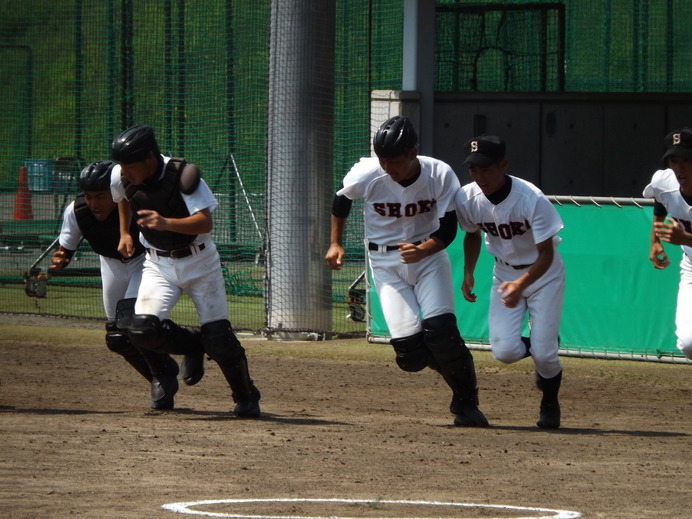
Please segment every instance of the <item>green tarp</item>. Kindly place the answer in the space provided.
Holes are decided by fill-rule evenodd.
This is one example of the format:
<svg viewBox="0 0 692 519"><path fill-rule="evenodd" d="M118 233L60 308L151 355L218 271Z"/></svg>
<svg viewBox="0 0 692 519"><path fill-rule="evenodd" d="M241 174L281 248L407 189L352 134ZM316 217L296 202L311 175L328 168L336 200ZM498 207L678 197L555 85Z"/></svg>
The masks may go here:
<svg viewBox="0 0 692 519"><path fill-rule="evenodd" d="M560 331L561 349L565 354L630 358L659 358L682 357L675 344L675 312L681 254L680 247L669 245L664 246L672 264L662 272L653 268L648 258L652 208L633 205L579 205L571 204L555 204L565 224L559 249L565 263L566 273L565 299ZM477 302L472 304L464 300L460 289L463 277L463 233L459 232L456 239L448 249L452 263L456 313L461 333L467 342L488 345L488 324L487 320L493 258L483 249L476 270L476 286ZM372 285L368 291L368 332L371 339L388 339L388 332L375 291Z"/></svg>

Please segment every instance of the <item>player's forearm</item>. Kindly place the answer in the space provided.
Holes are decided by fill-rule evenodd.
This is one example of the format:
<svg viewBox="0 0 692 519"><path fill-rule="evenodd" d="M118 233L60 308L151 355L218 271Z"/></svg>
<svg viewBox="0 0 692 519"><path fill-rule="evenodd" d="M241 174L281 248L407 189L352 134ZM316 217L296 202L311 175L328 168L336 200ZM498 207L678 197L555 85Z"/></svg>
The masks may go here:
<svg viewBox="0 0 692 519"><path fill-rule="evenodd" d="M121 200L118 204L119 223L120 231L121 236L129 235L132 216L131 209L129 203L125 200Z"/></svg>
<svg viewBox="0 0 692 519"><path fill-rule="evenodd" d="M464 275L473 275L475 270L480 253L481 245L481 235L477 232L467 232L465 235L463 244L464 256Z"/></svg>
<svg viewBox="0 0 692 519"><path fill-rule="evenodd" d="M166 230L172 232L183 234L202 234L211 232L213 225L213 221L210 213L205 214L205 210L184 218L166 218L164 219L166 223L161 230Z"/></svg>
<svg viewBox="0 0 692 519"><path fill-rule="evenodd" d="M336 216L332 214L331 217L331 221L330 244L335 245L342 246L343 240L343 235L347 218L341 217Z"/></svg>
<svg viewBox="0 0 692 519"><path fill-rule="evenodd" d="M545 274L552 264L554 257L554 250L551 243L551 247L540 250L537 260L532 265L527 272L515 281L520 284L522 291L524 290Z"/></svg>
<svg viewBox="0 0 692 519"><path fill-rule="evenodd" d="M432 237L424 242L417 246L423 253L423 257L428 257L433 255L445 249L446 245L440 238L436 237Z"/></svg>

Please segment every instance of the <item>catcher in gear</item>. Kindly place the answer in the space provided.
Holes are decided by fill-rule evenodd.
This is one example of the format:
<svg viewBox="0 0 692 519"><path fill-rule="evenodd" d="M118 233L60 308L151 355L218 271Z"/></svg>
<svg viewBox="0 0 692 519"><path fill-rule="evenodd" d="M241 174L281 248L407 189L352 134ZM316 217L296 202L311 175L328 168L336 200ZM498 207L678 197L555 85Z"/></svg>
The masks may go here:
<svg viewBox="0 0 692 519"><path fill-rule="evenodd" d="M454 425L465 427L487 427L489 422L478 408L478 390L473 358L458 330L455 314L450 262L445 248L456 236L456 221L452 204L459 182L453 170L445 163L436 159L418 155L418 138L410 120L405 117L394 117L383 123L374 135L373 144L377 157L363 158L348 172L333 200L331 222L331 244L324 258L331 269L341 269L345 252L342 243L344 226L354 199L363 198L368 258L378 296L389 331L398 366L404 371L415 372L429 367L439 372L452 391L450 410L455 416Z"/></svg>
<svg viewBox="0 0 692 519"><path fill-rule="evenodd" d="M112 158L119 164L113 168L111 187L114 201L118 202L123 221L134 221L139 231L131 231L129 225L121 226L121 241L118 249L127 259L135 253L134 238L138 233L146 252L141 282L134 307L134 314L128 328L131 340L139 349L161 354L174 353L198 338L167 317L183 293L188 295L196 308L201 326L201 345L208 356L218 364L231 388L235 416L254 419L260 415L260 393L250 377L246 353L232 330L228 315L228 305L220 257L210 234L212 229L212 212L218 206L215 197L202 178L198 167L179 158L170 158L161 154L151 126L141 125L124 130L112 142ZM172 406L176 387L171 386L169 396ZM175 377L168 371L164 376L167 381Z"/></svg>
<svg viewBox="0 0 692 519"><path fill-rule="evenodd" d="M692 305L692 130L687 128L670 132L664 139L666 151L663 157L665 168L654 173L650 183L644 190L644 196L655 199L653 222L650 235L650 249L649 258L654 268L663 269L670 265L670 261L664 250L662 242L680 246L683 252L680 268L680 279L678 292L675 322L676 328L676 345L686 358L692 360L692 319L690 319L690 309Z"/></svg>
<svg viewBox="0 0 692 519"><path fill-rule="evenodd" d="M125 259L117 250L120 238L120 221L116 204L112 200L110 191L111 173L115 164L110 161L97 161L85 167L80 174L79 183L80 192L64 211L58 249L51 257L51 270L61 270L69 265L82 237L88 242L93 251L99 255L103 304L106 317L106 345L112 351L119 354L139 373L151 383L151 399L150 404L153 409L165 409L170 406L165 385L155 374L163 370L178 373L178 366L175 360L168 355L153 355L146 351L142 351L133 346L126 332L118 322L127 321L131 316L132 304L141 280L144 257L144 248L139 241L133 243L133 254ZM182 378L187 385L195 385L203 376L203 350L184 357Z"/></svg>

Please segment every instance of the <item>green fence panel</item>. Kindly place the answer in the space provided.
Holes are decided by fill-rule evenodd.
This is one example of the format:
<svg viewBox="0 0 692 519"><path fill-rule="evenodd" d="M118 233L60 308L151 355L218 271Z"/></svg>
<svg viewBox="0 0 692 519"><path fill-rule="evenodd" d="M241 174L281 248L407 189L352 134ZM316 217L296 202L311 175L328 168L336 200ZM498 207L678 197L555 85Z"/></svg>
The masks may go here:
<svg viewBox="0 0 692 519"><path fill-rule="evenodd" d="M566 275L565 299L560 334L562 353L580 356L597 356L631 358L683 358L676 346L674 322L681 252L678 246L664 245L672 265L663 271L655 270L648 259L649 232L652 219L652 207L605 205L562 204L556 206L565 224L559 249L565 263ZM476 304L464 301L460 288L463 278L463 233L460 232L448 249L452 263L456 313L461 333L467 342L488 345L488 314L493 258L483 249L476 270ZM388 339L388 332L372 282L368 291L368 329L371 340Z"/></svg>

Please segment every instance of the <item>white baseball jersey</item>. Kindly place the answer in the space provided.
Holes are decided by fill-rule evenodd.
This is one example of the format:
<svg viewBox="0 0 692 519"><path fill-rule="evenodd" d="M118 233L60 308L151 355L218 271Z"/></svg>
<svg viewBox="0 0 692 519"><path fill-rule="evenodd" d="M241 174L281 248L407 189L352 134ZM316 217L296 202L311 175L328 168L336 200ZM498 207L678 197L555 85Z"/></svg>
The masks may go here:
<svg viewBox="0 0 692 519"><path fill-rule="evenodd" d="M692 233L692 207L684 199L680 191L680 185L672 169L657 170L653 176L651 182L645 188L643 193L644 197L653 198L664 206L671 217L676 220L687 233ZM692 257L692 247L686 246L681 246L684 253Z"/></svg>
<svg viewBox="0 0 692 519"><path fill-rule="evenodd" d="M351 199L364 198L365 233L367 240L382 245L395 245L401 242L411 242L427 240L431 234L439 228L439 219L448 211L453 210L451 206L454 196L460 185L456 175L449 165L439 160L424 156L417 156L421 166L420 177L411 185L405 188L392 179L380 166L379 161L376 157L364 158L354 165L343 180L343 188L336 193Z"/></svg>
<svg viewBox="0 0 692 519"><path fill-rule="evenodd" d="M498 205L492 204L483 193L475 182L463 186L456 196L455 205L460 225L463 230L472 232L480 229L484 231L486 248L494 257L511 265L531 265L538 257L536 245L552 237L556 246L560 239L557 234L563 227L563 223L557 211L538 188L528 181L512 176L512 186L508 197Z"/></svg>
<svg viewBox="0 0 692 519"><path fill-rule="evenodd" d="M125 298L135 298L141 281L143 264L145 257L144 253L126 262L120 260L99 255L102 286L102 295L104 310L108 321L114 321L116 317L116 309L118 301ZM74 250L78 248L82 235L75 214L73 200L64 211L61 231L59 237L59 243L64 249Z"/></svg>
<svg viewBox="0 0 692 519"><path fill-rule="evenodd" d="M404 187L392 179L381 167L377 158L363 158L348 172L343 181L344 187L336 193L351 199L362 198L365 223L366 245L372 243L382 246L376 251L368 251L369 262L384 317L391 337L400 338L412 336L422 330L421 319L454 312L454 294L451 282L451 267L446 251L442 251L416 263L404 264L397 250L387 250L386 246L395 247L399 243L411 243L427 240L439 227L439 219L448 211L453 210L452 204L454 195L460 185L455 173L446 163L430 157L418 156L421 169L419 177L410 186Z"/></svg>
<svg viewBox="0 0 692 519"><path fill-rule="evenodd" d="M538 373L545 378L552 378L561 371L562 365L558 355L559 348L558 339L564 292L564 266L556 247L560 240L557 234L563 227L563 223L555 208L535 185L518 177L511 176L512 183L510 192L504 200L496 205L490 202L475 182L463 186L458 192L455 199L456 212L462 229L469 232L480 230L484 231L486 249L497 259L493 271L493 280L490 297L489 320L490 343L493 356L502 362L511 363L525 358L527 350L521 338L523 322L528 311L531 328L531 351ZM518 305L512 308L504 307L499 289L503 282L516 280L526 272L538 257L537 244L552 238L555 249L553 262L547 271L524 291Z"/></svg>
<svg viewBox="0 0 692 519"><path fill-rule="evenodd" d="M643 193L645 197L652 198L664 205L670 217L677 221L687 233L692 233L692 207L685 200L680 191L680 185L672 169L657 170L653 176L650 184L646 186ZM680 279L676 310L676 325L677 347L688 359L692 360L692 319L690 319L690 308L692 308L692 247L682 245L681 247L684 253L680 265Z"/></svg>
<svg viewBox="0 0 692 519"><path fill-rule="evenodd" d="M187 294L195 306L201 325L220 320L228 320L228 304L225 291L225 284L219 254L209 232L197 235L191 247L194 252L189 256L182 258L163 257L156 254L156 249L151 246L140 232L140 240L147 250L142 279L135 307L136 314L155 315L161 319L166 319L183 293ZM213 212L217 206L217 201L207 184L201 179L198 187L191 195L181 194L190 215L206 209ZM116 164L111 175L111 190L114 201L118 202L126 198L124 187L121 181L121 168ZM163 157L164 163L160 177L170 157Z"/></svg>

